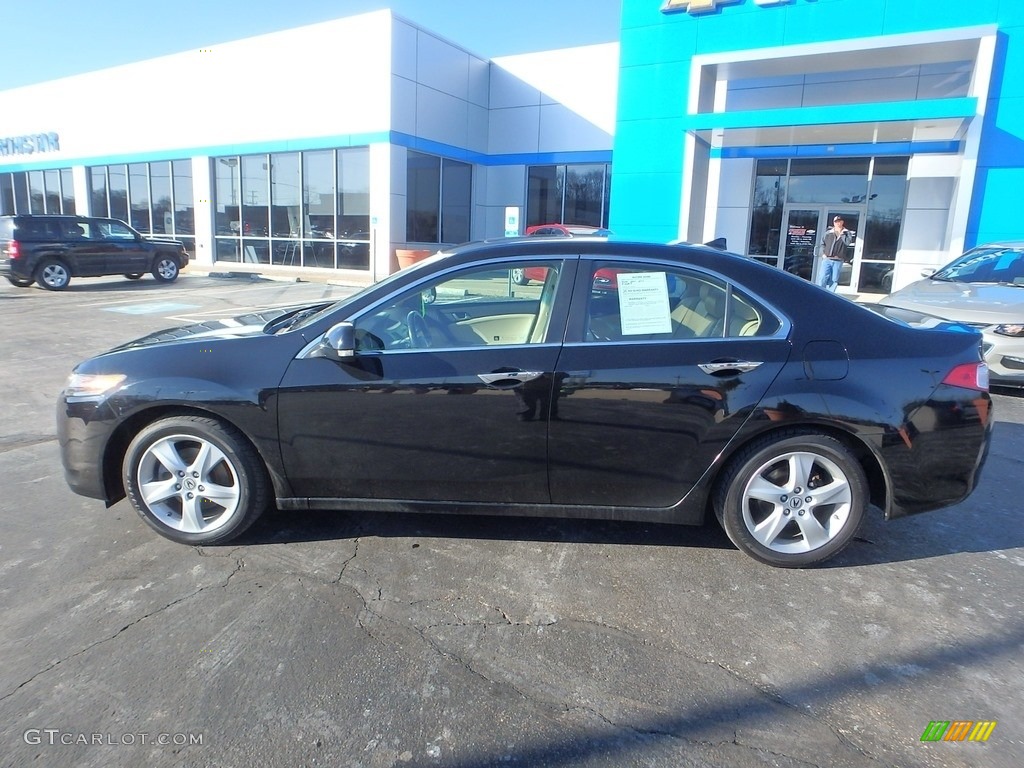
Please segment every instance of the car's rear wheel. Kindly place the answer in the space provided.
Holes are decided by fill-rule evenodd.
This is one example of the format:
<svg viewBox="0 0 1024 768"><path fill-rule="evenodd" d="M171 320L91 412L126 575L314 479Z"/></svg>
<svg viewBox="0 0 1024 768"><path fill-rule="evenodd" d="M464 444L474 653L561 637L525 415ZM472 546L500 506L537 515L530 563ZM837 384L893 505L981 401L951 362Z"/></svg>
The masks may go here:
<svg viewBox="0 0 1024 768"><path fill-rule="evenodd" d="M179 266L177 260L172 257L161 256L157 258L152 271L153 276L159 281L164 282L171 282L177 279L179 272Z"/></svg>
<svg viewBox="0 0 1024 768"><path fill-rule="evenodd" d="M717 487L714 499L715 512L731 541L745 553L762 562L778 567L802 567L821 562L837 554L850 543L862 523L868 503L868 487L864 471L850 450L836 438L821 434L790 431L755 442L731 461Z"/></svg>
<svg viewBox="0 0 1024 768"><path fill-rule="evenodd" d="M524 269L518 268L513 268L511 271L511 278L514 283L518 285L527 285L530 281L526 275Z"/></svg>
<svg viewBox="0 0 1024 768"><path fill-rule="evenodd" d="M35 274L35 281L39 286L48 290L52 290L57 291L65 289L69 284L71 276L68 267L62 262L56 259L44 259L39 265Z"/></svg>
<svg viewBox="0 0 1024 768"><path fill-rule="evenodd" d="M137 280L143 278L143 273L129 273L124 275L124 277L130 280Z"/></svg>
<svg viewBox="0 0 1024 768"><path fill-rule="evenodd" d="M8 281L15 286L20 287L29 287L36 281L32 278L22 278L10 275L6 276Z"/></svg>
<svg viewBox="0 0 1024 768"><path fill-rule="evenodd" d="M190 544L218 544L237 537L256 521L268 505L270 491L266 469L255 449L238 430L215 419L197 416L178 416L159 420L142 429L128 447L122 466L123 478L127 496L140 516L161 535L178 542Z"/></svg>

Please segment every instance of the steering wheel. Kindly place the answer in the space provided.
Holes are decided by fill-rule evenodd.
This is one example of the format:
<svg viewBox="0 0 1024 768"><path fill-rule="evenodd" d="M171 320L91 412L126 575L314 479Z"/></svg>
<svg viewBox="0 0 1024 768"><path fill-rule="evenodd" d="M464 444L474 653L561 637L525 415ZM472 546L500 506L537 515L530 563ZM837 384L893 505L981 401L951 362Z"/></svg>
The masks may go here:
<svg viewBox="0 0 1024 768"><path fill-rule="evenodd" d="M415 311L411 311L407 316L406 320L408 341L411 348L427 348L431 346L431 337L425 320L422 315Z"/></svg>

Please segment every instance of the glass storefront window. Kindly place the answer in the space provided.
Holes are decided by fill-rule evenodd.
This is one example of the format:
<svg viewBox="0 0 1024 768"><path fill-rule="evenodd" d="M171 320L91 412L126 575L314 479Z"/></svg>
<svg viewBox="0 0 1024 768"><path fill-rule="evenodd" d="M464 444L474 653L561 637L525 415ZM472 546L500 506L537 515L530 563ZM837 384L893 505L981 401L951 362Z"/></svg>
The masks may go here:
<svg viewBox="0 0 1024 768"><path fill-rule="evenodd" d="M76 209L74 187L73 174L70 168L65 168L60 171L61 186L62 206L61 211L65 214L76 214Z"/></svg>
<svg viewBox="0 0 1024 768"><path fill-rule="evenodd" d="M863 203L867 200L868 174L870 158L800 158L791 160L789 183L787 187L787 202L800 204L817 203Z"/></svg>
<svg viewBox="0 0 1024 768"><path fill-rule="evenodd" d="M129 218L128 207L127 167L122 165L108 166L108 180L109 216L126 222Z"/></svg>
<svg viewBox="0 0 1024 768"><path fill-rule="evenodd" d="M605 169L603 164L599 165L569 165L566 170L565 185L565 199L562 223L568 223L599 227L602 223L602 213L604 189Z"/></svg>
<svg viewBox="0 0 1024 768"><path fill-rule="evenodd" d="M45 208L47 214L58 214L62 212L61 203L61 194L60 171L56 169L44 170Z"/></svg>
<svg viewBox="0 0 1024 768"><path fill-rule="evenodd" d="M185 160L172 161L174 216L174 225L175 235L195 235L194 210L194 199L191 161Z"/></svg>
<svg viewBox="0 0 1024 768"><path fill-rule="evenodd" d="M300 216L300 197L301 187L299 153L270 155L271 209L271 236L292 238L300 236L301 229Z"/></svg>
<svg viewBox="0 0 1024 768"><path fill-rule="evenodd" d="M748 255L776 257L779 253L788 169L788 160L759 160L756 165L753 197L751 209L751 225L747 251Z"/></svg>
<svg viewBox="0 0 1024 768"><path fill-rule="evenodd" d="M241 157L241 181L242 195L240 203L242 211L241 232L242 236L266 236L270 235L269 222L269 161L267 155L254 155Z"/></svg>
<svg viewBox="0 0 1024 768"><path fill-rule="evenodd" d="M561 223L565 172L566 166L533 166L528 169L527 192L527 205L526 226L553 223Z"/></svg>
<svg viewBox="0 0 1024 768"><path fill-rule="evenodd" d="M241 196L239 161L238 157L219 158L214 164L215 172L215 235L232 235L237 236L241 234L241 220L239 203ZM218 250L218 259L223 261L222 252ZM237 246L234 247L236 251L234 260L238 261Z"/></svg>
<svg viewBox="0 0 1024 768"><path fill-rule="evenodd" d="M469 240L471 202L472 166L466 163L410 151L407 158L407 240L411 242L440 243L459 243Z"/></svg>
<svg viewBox="0 0 1024 768"><path fill-rule="evenodd" d="M149 164L149 175L152 204L152 233L169 236L174 234L172 207L173 203L170 173L170 164L166 162L155 162Z"/></svg>
<svg viewBox="0 0 1024 768"><path fill-rule="evenodd" d="M462 243L470 240L470 216L472 201L471 195L472 181L472 165L444 158L442 165L441 226L441 243Z"/></svg>
<svg viewBox="0 0 1024 768"><path fill-rule="evenodd" d="M130 217L129 224L138 231L142 233L151 233L149 182L146 164L139 163L128 165L129 187Z"/></svg>
<svg viewBox="0 0 1024 768"><path fill-rule="evenodd" d="M45 192L42 171L28 171L30 208L30 213L37 214L41 214L46 213L45 206Z"/></svg>
<svg viewBox="0 0 1024 768"><path fill-rule="evenodd" d="M576 164L572 165L530 166L527 173L527 197L525 225L530 226L553 223L574 224L607 228L609 216L611 169L609 164Z"/></svg>
<svg viewBox="0 0 1024 768"><path fill-rule="evenodd" d="M440 241L439 220L440 208L441 158L410 151L407 158L407 226L406 239L412 242L428 242L435 243Z"/></svg>
<svg viewBox="0 0 1024 768"><path fill-rule="evenodd" d="M215 191L216 259L220 261L326 268L348 268L365 270L369 268L369 151L366 146L345 149L214 158ZM191 174L183 178L191 188ZM178 171L175 167L175 186L178 182Z"/></svg>
<svg viewBox="0 0 1024 768"><path fill-rule="evenodd" d="M107 177L105 168L90 168L89 172L91 199L91 211L93 216L102 217L109 217L109 206L107 190Z"/></svg>
<svg viewBox="0 0 1024 768"><path fill-rule="evenodd" d="M307 212L303 222L302 233L305 238L333 238L336 232L334 203L335 193L334 166L332 152L328 151L303 153L302 191L303 201ZM333 255L328 265L316 265L333 267Z"/></svg>

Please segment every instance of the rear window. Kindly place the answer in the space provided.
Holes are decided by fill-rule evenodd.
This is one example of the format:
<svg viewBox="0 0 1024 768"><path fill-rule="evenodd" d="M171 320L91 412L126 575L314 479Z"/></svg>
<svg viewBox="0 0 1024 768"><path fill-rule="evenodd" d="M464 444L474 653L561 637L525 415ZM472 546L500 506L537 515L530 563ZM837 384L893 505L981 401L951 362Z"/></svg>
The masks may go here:
<svg viewBox="0 0 1024 768"><path fill-rule="evenodd" d="M14 231L12 239L29 240L61 239L56 233L55 223L52 218L34 217L19 217L10 220L14 225Z"/></svg>
<svg viewBox="0 0 1024 768"><path fill-rule="evenodd" d="M13 220L9 218L0 218L0 240L12 240L14 228L13 225Z"/></svg>

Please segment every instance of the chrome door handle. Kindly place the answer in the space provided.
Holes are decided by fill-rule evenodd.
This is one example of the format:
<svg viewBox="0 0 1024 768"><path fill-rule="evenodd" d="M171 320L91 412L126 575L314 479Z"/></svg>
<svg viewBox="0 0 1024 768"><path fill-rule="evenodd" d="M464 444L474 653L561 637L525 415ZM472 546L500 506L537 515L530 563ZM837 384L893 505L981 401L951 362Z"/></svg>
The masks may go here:
<svg viewBox="0 0 1024 768"><path fill-rule="evenodd" d="M748 361L716 361L714 362L698 364L698 367L704 372L711 375L729 373L745 373L753 370L763 364L763 361L754 362Z"/></svg>
<svg viewBox="0 0 1024 768"><path fill-rule="evenodd" d="M484 383L488 385L495 385L500 382L515 383L524 383L538 378L544 375L543 372L531 371L505 371L485 374L478 374L478 378Z"/></svg>

